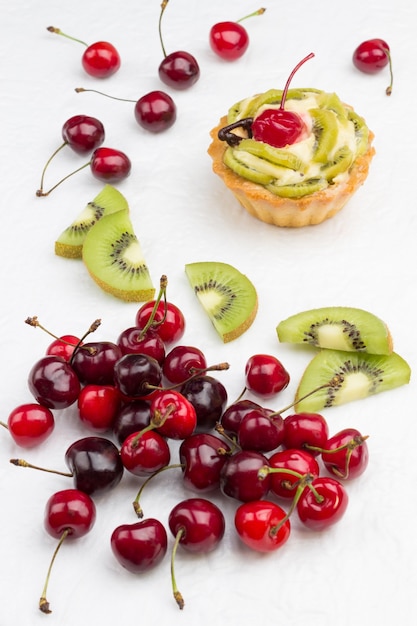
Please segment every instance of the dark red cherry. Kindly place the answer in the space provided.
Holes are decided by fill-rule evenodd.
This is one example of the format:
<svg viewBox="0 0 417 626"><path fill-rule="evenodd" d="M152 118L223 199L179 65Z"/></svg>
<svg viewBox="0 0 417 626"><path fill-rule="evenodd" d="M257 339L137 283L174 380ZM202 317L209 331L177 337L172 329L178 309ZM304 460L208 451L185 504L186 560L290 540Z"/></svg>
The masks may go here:
<svg viewBox="0 0 417 626"><path fill-rule="evenodd" d="M105 341L98 341L96 342L88 342L79 347L74 354L71 361L72 366L80 380L83 384L114 385L114 367L117 361L123 356L120 347L113 342Z"/></svg>
<svg viewBox="0 0 417 626"><path fill-rule="evenodd" d="M262 408L259 404L247 399L243 399L235 402L228 406L221 417L220 423L227 435L237 435L239 428L241 422L246 415L254 410L262 410Z"/></svg>
<svg viewBox="0 0 417 626"><path fill-rule="evenodd" d="M162 370L157 360L147 355L139 353L137 354L133 353L122 356L117 362L114 367L114 374L115 384L123 396L127 398L136 399L151 394L154 390L160 386L162 375Z"/></svg>
<svg viewBox="0 0 417 626"><path fill-rule="evenodd" d="M123 354L134 353L139 353L146 354L153 357L162 365L165 359L165 345L158 333L151 329L146 330L135 327L126 328L118 337L117 342Z"/></svg>
<svg viewBox="0 0 417 626"><path fill-rule="evenodd" d="M76 115L67 120L64 124L62 130L62 137L65 143L74 151L79 154L88 154L98 147L103 143L105 136L104 126L98 119L85 115Z"/></svg>
<svg viewBox="0 0 417 626"><path fill-rule="evenodd" d="M183 384L181 388L181 393L195 408L197 419L197 423L196 430L200 432L212 430L220 420L227 402L227 390L221 382L212 376L204 375L192 378Z"/></svg>
<svg viewBox="0 0 417 626"><path fill-rule="evenodd" d="M239 426L238 433L238 443L242 449L264 452L271 452L280 446L283 441L284 433L284 420L279 414L269 416L264 410L255 409L248 413L242 420Z"/></svg>
<svg viewBox="0 0 417 626"><path fill-rule="evenodd" d="M194 346L177 345L169 351L164 360L163 365L163 373L165 377L170 383L175 384L183 383L190 378L190 376L199 370L205 370L207 367L207 361L202 351Z"/></svg>
<svg viewBox="0 0 417 626"><path fill-rule="evenodd" d="M243 450L235 453L228 458L221 471L220 478L220 486L223 493L228 496L244 502L261 499L265 497L269 490L271 482L270 475L260 478L259 471L264 467L269 465L267 458L263 454L253 451Z"/></svg>
<svg viewBox="0 0 417 626"><path fill-rule="evenodd" d="M144 400L137 400L125 404L119 411L113 423L113 432L119 444L122 445L125 440L130 434L138 432L150 425L151 416L150 403Z"/></svg>
<svg viewBox="0 0 417 626"><path fill-rule="evenodd" d="M176 110L176 106L172 98L165 92L158 90L150 92L139 98L136 103L134 112L137 123L143 128L154 133L158 133L168 129L175 123L177 114Z"/></svg>
<svg viewBox="0 0 417 626"><path fill-rule="evenodd" d="M113 532L111 536L111 548L113 553L117 560L124 568L133 573L141 573L149 570L158 565L163 559L167 551L168 540L166 530L159 520L153 518L149 518L132 524L124 524L117 527Z"/></svg>
<svg viewBox="0 0 417 626"><path fill-rule="evenodd" d="M28 385L31 392L38 403L51 409L63 409L69 407L77 400L80 390L80 382L74 370L68 362L61 357L51 355L47 355L36 362L29 373L28 380Z"/></svg>
<svg viewBox="0 0 417 626"><path fill-rule="evenodd" d="M193 553L206 553L212 551L218 544L224 536L225 528L225 519L223 513L217 505L207 499L201 498L192 498L179 502L171 511L168 518L168 524L172 534L176 537L181 533L179 544L187 551Z"/></svg>
<svg viewBox="0 0 417 626"><path fill-rule="evenodd" d="M279 108L271 108L263 110L262 113L255 118L252 124L252 134L254 139L268 144L274 147L281 148L294 143L299 140L302 136L306 127L301 117L295 112L289 111L284 108L289 85L294 75L303 64L315 55L311 53L298 63L291 73L284 88Z"/></svg>
<svg viewBox="0 0 417 626"><path fill-rule="evenodd" d="M124 470L119 451L113 442L106 438L93 436L83 438L70 445L65 454L65 461L73 476L75 488L91 496L106 493L119 484L123 475Z"/></svg>
<svg viewBox="0 0 417 626"><path fill-rule="evenodd" d="M227 459L231 452L229 445L215 435L210 433L197 433L192 435L183 441L179 449L180 462L183 467L183 479L186 486L194 491L201 492L210 492L220 487L220 473Z"/></svg>
<svg viewBox="0 0 417 626"><path fill-rule="evenodd" d="M391 95L392 91L393 79L392 60L389 46L384 40L377 38L364 41L354 51L352 59L356 68L365 73L372 74L376 73L380 71L389 64L390 74L391 79L390 84L386 90L386 95Z"/></svg>
<svg viewBox="0 0 417 626"><path fill-rule="evenodd" d="M129 176L131 169L131 162L128 156L122 151L106 147L99 147L93 152L90 164L90 169L94 177L102 181L109 183L119 182Z"/></svg>

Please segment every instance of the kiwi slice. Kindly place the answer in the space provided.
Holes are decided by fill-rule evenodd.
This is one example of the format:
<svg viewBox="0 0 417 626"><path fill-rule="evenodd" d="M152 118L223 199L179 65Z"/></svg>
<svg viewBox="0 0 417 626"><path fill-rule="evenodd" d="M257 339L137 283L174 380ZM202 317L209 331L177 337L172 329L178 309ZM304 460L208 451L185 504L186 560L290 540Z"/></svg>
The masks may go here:
<svg viewBox="0 0 417 626"><path fill-rule="evenodd" d="M318 96L317 100L319 107L331 110L339 117L341 121L347 121L347 110L346 108L340 99L335 93L331 93L321 92Z"/></svg>
<svg viewBox="0 0 417 626"><path fill-rule="evenodd" d="M76 218L61 234L55 242L55 253L59 256L67 258L82 258L82 248L86 234L94 224L106 214L114 213L120 210L129 210L126 198L113 186L107 184L93 200L88 203L80 214Z"/></svg>
<svg viewBox="0 0 417 626"><path fill-rule="evenodd" d="M304 311L291 316L279 323L276 329L279 341L284 342L311 345L315 347L347 351L388 355L393 351L393 346L391 334L386 324L374 314L359 308L351 307L335 307L318 308Z"/></svg>
<svg viewBox="0 0 417 626"><path fill-rule="evenodd" d="M303 374L296 393L295 402L295 412L320 412L322 409L343 404L398 387L409 382L411 374L410 367L404 359L394 352L389 355L378 355L363 353L332 350L322 350L312 359Z"/></svg>
<svg viewBox="0 0 417 626"><path fill-rule="evenodd" d="M327 164L322 166L321 170L328 181L332 181L337 175L347 170L348 170L354 159L354 155L348 146L343 146L337 150L333 158Z"/></svg>
<svg viewBox="0 0 417 626"><path fill-rule="evenodd" d="M353 124L355 129L355 133L357 149L357 154L360 155L365 153L367 149L368 145L369 137L369 131L364 119L351 109L348 113L348 118Z"/></svg>
<svg viewBox="0 0 417 626"><path fill-rule="evenodd" d="M288 168L297 171L306 171L307 167L298 156L286 150L279 149L262 142L251 139L243 139L239 144L239 149L247 152L250 154L258 157L281 167Z"/></svg>
<svg viewBox="0 0 417 626"><path fill-rule="evenodd" d="M253 284L248 278L233 266L225 263L208 261L186 264L185 271L189 281L197 297L224 343L230 342L240 336L250 327L254 320L258 309L258 302L257 293Z"/></svg>
<svg viewBox="0 0 417 626"><path fill-rule="evenodd" d="M138 239L134 232L132 224L127 210L122 210L103 217L90 229L85 238L82 250L82 258L90 274L97 284L105 291L125 301L148 301L154 297L155 291Z"/></svg>
<svg viewBox="0 0 417 626"><path fill-rule="evenodd" d="M316 109L311 109L309 112L313 120L313 129L316 139L316 143L313 157L313 161L321 163L327 163L329 155L336 145L338 134L338 127L336 115L332 110L318 108Z"/></svg>
<svg viewBox="0 0 417 626"><path fill-rule="evenodd" d="M299 198L321 190L328 186L327 180L324 178L310 178L294 184L281 185L273 183L265 185L266 189L279 196L289 198Z"/></svg>
<svg viewBox="0 0 417 626"><path fill-rule="evenodd" d="M238 175L243 177L252 182L265 185L273 181L275 177L271 172L265 171L267 163L262 164L262 160L254 156L239 150L228 147L225 152L223 157L224 163ZM264 166L262 170L258 168L263 165Z"/></svg>

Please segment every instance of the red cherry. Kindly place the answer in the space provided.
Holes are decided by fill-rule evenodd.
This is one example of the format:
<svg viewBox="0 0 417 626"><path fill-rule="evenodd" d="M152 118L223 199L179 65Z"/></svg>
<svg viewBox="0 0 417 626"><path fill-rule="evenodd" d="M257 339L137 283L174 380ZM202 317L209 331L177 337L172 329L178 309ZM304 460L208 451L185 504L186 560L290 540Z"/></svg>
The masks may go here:
<svg viewBox="0 0 417 626"><path fill-rule="evenodd" d="M148 401L142 400L137 400L135 401L129 402L120 409L113 424L113 431L116 438L120 445L124 442L128 435L139 432L150 424L151 417L150 404Z"/></svg>
<svg viewBox="0 0 417 626"><path fill-rule="evenodd" d="M97 432L106 432L112 428L121 403L120 393L114 386L89 384L82 388L78 397L78 412L80 420L91 429Z"/></svg>
<svg viewBox="0 0 417 626"><path fill-rule="evenodd" d="M179 308L174 304L170 302L152 300L142 305L137 312L135 320L136 326L142 329L146 327L150 321L150 326L161 338L165 344L170 344L179 340L183 335L185 331L185 319L183 314Z"/></svg>
<svg viewBox="0 0 417 626"><path fill-rule="evenodd" d="M336 478L346 480L355 478L361 475L367 469L369 458L369 453L366 441L367 437L362 435L357 429L351 428L347 428L340 431L327 440L321 453L323 462L327 470L333 474Z"/></svg>
<svg viewBox="0 0 417 626"><path fill-rule="evenodd" d="M261 552L270 552L275 550L282 546L289 538L291 527L289 518L283 521L286 516L286 512L279 506L275 503L265 500L259 500L241 504L236 510L234 522L239 537L247 546L254 550Z"/></svg>
<svg viewBox="0 0 417 626"><path fill-rule="evenodd" d="M37 403L27 403L14 408L9 415L7 425L10 433L14 441L20 446L26 448L31 448L45 441L50 435L54 429L55 423L54 416L51 410Z"/></svg>
<svg viewBox="0 0 417 626"><path fill-rule="evenodd" d="M323 530L339 521L345 513L348 503L348 496L346 491L340 482L330 477L316 477L310 484L310 486L306 486L296 506L298 515L302 523L310 529L318 531Z"/></svg>
<svg viewBox="0 0 417 626"><path fill-rule="evenodd" d="M92 174L99 180L111 183L117 182L126 178L130 174L131 168L131 162L127 155L123 152L115 149L104 147L100 147L93 152L91 161L89 163Z"/></svg>
<svg viewBox="0 0 417 626"><path fill-rule="evenodd" d="M269 464L272 470L279 469L279 472L270 472L270 489L277 496L285 498L293 498L296 490L299 479L303 476L310 475L313 477L319 477L319 466L314 456L307 451L294 449L279 450L269 458Z"/></svg>
<svg viewBox="0 0 417 626"><path fill-rule="evenodd" d="M79 338L75 336L71 335L64 335L58 339L54 340L48 347L46 351L46 355L52 355L59 356L63 358L69 362L71 358L75 348L79 343Z"/></svg>
<svg viewBox="0 0 417 626"><path fill-rule="evenodd" d="M305 449L315 456L320 455L320 449L325 447L328 437L329 430L328 425L325 419L322 415L314 413L300 413L286 416L284 420L284 430L283 445L287 448Z"/></svg>
<svg viewBox="0 0 417 626"><path fill-rule="evenodd" d="M31 392L38 403L51 409L63 409L69 407L77 400L80 390L80 383L75 372L68 362L62 358L52 355L48 355L43 357L35 363L30 372L28 378L28 385Z"/></svg>
<svg viewBox="0 0 417 626"><path fill-rule="evenodd" d="M183 479L186 486L194 491L201 492L208 492L213 491L220 486L220 473L228 457L231 453L230 447L221 438L209 433L196 433L185 439L181 444L179 451L180 462L183 467Z"/></svg>
<svg viewBox="0 0 417 626"><path fill-rule="evenodd" d="M265 410L254 409L254 410L245 415L240 423L238 430L238 443L242 449L251 450L256 450L262 452L271 452L280 446L283 440L284 430L284 419L279 415L269 416Z"/></svg>
<svg viewBox="0 0 417 626"><path fill-rule="evenodd" d="M255 451L242 450L237 452L228 458L221 471L220 478L220 486L223 493L228 496L243 502L247 502L264 498L267 494L270 488L271 482L271 477L268 473L260 479L259 474L260 470L270 465L266 457L260 453Z"/></svg>
<svg viewBox="0 0 417 626"><path fill-rule="evenodd" d="M240 424L245 416L255 410L263 410L259 404L247 399L235 401L228 406L222 415L220 421L221 425L224 429L226 434L231 435L237 435Z"/></svg>
<svg viewBox="0 0 417 626"><path fill-rule="evenodd" d="M163 363L163 373L165 377L170 383L175 384L182 383L189 379L192 374L199 370L206 370L207 366L207 362L205 356L201 350L195 347L191 346L178 345L171 349L166 356Z"/></svg>
<svg viewBox="0 0 417 626"><path fill-rule="evenodd" d="M82 55L82 65L87 74L97 78L106 78L114 74L120 68L121 62L120 56L116 48L111 43L104 41L100 41L89 45Z"/></svg>
<svg viewBox="0 0 417 626"><path fill-rule="evenodd" d="M114 381L114 368L116 364L123 355L119 346L113 342L107 341L98 341L94 342L88 342L81 345L76 351L71 359L71 364L82 384L113 385Z"/></svg>
<svg viewBox="0 0 417 626"><path fill-rule="evenodd" d="M356 68L365 73L372 74L376 73L380 71L389 64L391 80L389 85L386 90L386 95L391 95L393 82L392 60L389 46L384 40L377 38L369 40L367 40L361 43L354 51L352 59Z"/></svg>
<svg viewBox="0 0 417 626"><path fill-rule="evenodd" d="M137 327L131 327L124 330L119 336L117 342L123 354L134 353L140 353L148 355L156 359L162 366L165 360L165 346L163 341L159 335L152 329L145 330Z"/></svg>
<svg viewBox="0 0 417 626"><path fill-rule="evenodd" d="M140 97L135 106L135 117L138 124L143 128L151 132L158 133L171 127L176 122L176 106L172 98L164 92L157 90Z"/></svg>
<svg viewBox="0 0 417 626"><path fill-rule="evenodd" d="M146 476L151 474L168 465L170 461L170 450L166 441L160 434L152 430L144 432L138 432L130 434L123 443L120 451L122 462L125 468L131 473L138 476Z"/></svg>
<svg viewBox="0 0 417 626"><path fill-rule="evenodd" d="M290 74L282 94L281 103L279 109L266 109L259 115L254 120L252 124L252 134L254 139L268 144L278 148L293 144L301 138L306 127L303 120L297 113L290 111L284 109L287 94L290 83L294 75L303 64L315 55L311 53L299 62Z"/></svg>
<svg viewBox="0 0 417 626"><path fill-rule="evenodd" d="M155 567L162 561L166 554L168 541L166 531L163 525L157 519L149 518L132 524L124 524L117 527L113 532L111 536L111 548L113 553L117 560L124 568L133 573L141 573L149 570Z"/></svg>
<svg viewBox="0 0 417 626"><path fill-rule="evenodd" d="M255 393L266 397L274 395L288 386L290 380L290 376L280 361L275 357L271 355L261 354L256 354L249 358L245 367L246 385L248 389Z"/></svg>
<svg viewBox="0 0 417 626"><path fill-rule="evenodd" d="M97 78L105 78L111 76L120 68L121 62L120 56L116 48L111 44L105 41L99 41L89 45L83 41L67 34L55 27L50 26L46 28L50 32L60 35L83 45L86 49L83 54L81 59L82 65L87 74Z"/></svg>
<svg viewBox="0 0 417 626"><path fill-rule="evenodd" d="M263 8L235 22L231 21L220 22L211 27L209 34L209 43L212 50L223 59L227 61L233 61L241 57L246 51L249 45L249 37L247 31L241 24L243 20L256 15L262 15L266 10Z"/></svg>
<svg viewBox="0 0 417 626"><path fill-rule="evenodd" d="M162 436L177 440L181 440L185 439L193 434L196 428L197 422L197 416L196 411L192 403L178 391L172 390L163 390L156 394L151 401L151 414L160 416L163 421L162 425L157 427L157 430Z"/></svg>

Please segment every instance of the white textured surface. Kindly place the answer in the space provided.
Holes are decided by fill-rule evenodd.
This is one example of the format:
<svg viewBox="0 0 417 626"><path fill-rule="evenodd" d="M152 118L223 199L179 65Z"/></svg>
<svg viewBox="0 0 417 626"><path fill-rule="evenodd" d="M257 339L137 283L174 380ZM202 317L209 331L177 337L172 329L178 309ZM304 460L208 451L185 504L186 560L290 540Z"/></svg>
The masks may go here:
<svg viewBox="0 0 417 626"><path fill-rule="evenodd" d="M89 94L75 94L74 87L96 87L132 100L162 85L156 75L161 56L157 30L160 2L80 2L63 3L16 0L3 9L0 45L2 64L1 132L3 283L0 320L2 420L14 406L30 399L25 380L31 365L44 351L49 338L22 323L31 314L58 333L82 333L97 316L104 321L94 337L115 340L121 330L132 324L137 307L106 296L92 284L82 264L54 257L53 240L102 186L85 171L61 186L49 198L35 198L43 163L59 144L62 124L73 114L84 113L100 117L107 131L106 144L126 151L134 163L131 177L119 186L131 205L132 217L156 285L164 272L169 278L169 298L183 308L188 324L184 340L203 349L210 363L227 360L232 368L220 376L233 400L242 388L244 362L255 351L278 354L292 375L291 385L272 405L277 410L291 399L309 355L277 343L275 328L280 319L304 309L328 305L351 305L371 310L390 324L396 349L415 369L417 365L415 334L416 245L417 219L414 184L416 134L415 115L416 6L413 0L352 2L343 6L333 1L266 3L267 13L246 23L252 42L246 55L233 65L221 61L210 52L206 37L213 22L238 18L256 9L254 0L195 2L171 0L163 21L167 51L181 48L194 53L201 65L201 79L191 90L172 94L178 106L178 122L167 132L153 137L136 127L132 105ZM350 501L345 518L329 532L314 535L294 527L290 541L277 553L262 557L239 546L231 523L236 503L219 498L227 517L227 533L222 546L208 557L190 557L178 552L177 577L187 605L180 613L171 596L168 560L148 575L135 577L120 569L109 549L109 537L116 524L135 520L131 504L138 485L128 475L118 490L99 501L97 525L90 535L63 548L55 564L48 595L53 613L48 617L38 612L37 603L54 543L42 526L44 504L52 492L70 485L63 479L12 467L8 459L20 455L38 463L61 468L67 445L87 433L78 423L73 409L58 416L56 431L44 446L22 454L1 431L0 626L50 624L68 626L104 623L189 625L252 624L261 620L288 626L360 626L401 622L402 626L415 625L417 576L416 547L415 384L325 413L332 432L351 425L369 435L370 465L364 476L348 486ZM291 68L311 50L316 53L293 83L336 92L364 116L375 134L376 154L367 183L339 215L320 226L299 230L281 230L258 222L242 211L213 173L206 152L209 130L232 103L245 96L283 85ZM260 311L252 328L236 342L223 347L188 286L183 264L201 260L220 260L235 265L255 282L259 295ZM81 72L81 47L45 31L50 24L90 42L105 38L115 44L122 56L122 69L113 78L98 83ZM396 77L391 99L384 95L388 72L369 77L354 70L350 58L358 42L373 37L383 37L391 46ZM171 507L186 495L175 473L162 476L142 501L146 514L166 519ZM75 168L80 160L65 150L49 170L49 181Z"/></svg>

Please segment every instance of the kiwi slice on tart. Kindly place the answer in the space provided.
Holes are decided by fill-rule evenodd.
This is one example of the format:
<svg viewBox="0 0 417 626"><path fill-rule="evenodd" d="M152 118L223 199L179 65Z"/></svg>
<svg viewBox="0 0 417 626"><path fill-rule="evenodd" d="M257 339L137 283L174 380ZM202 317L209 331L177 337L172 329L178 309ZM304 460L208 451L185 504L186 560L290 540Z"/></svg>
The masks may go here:
<svg viewBox="0 0 417 626"><path fill-rule="evenodd" d="M317 108L315 109L310 109L309 112L313 120L313 129L316 139L315 152L314 150L313 161L321 163L326 163L329 155L336 145L338 134L338 126L336 116L332 110Z"/></svg>
<svg viewBox="0 0 417 626"><path fill-rule="evenodd" d="M411 372L410 368L406 361L395 352L388 355L378 355L365 353L330 350L321 350L311 361L305 370L298 387L295 398L295 412L319 412L323 409L357 400L407 384L410 380Z"/></svg>
<svg viewBox="0 0 417 626"><path fill-rule="evenodd" d="M145 259L138 239L134 231L128 210L121 210L103 217L90 229L85 238L82 250L82 258L92 278L103 290L125 301L138 302L151 300L154 296L155 291Z"/></svg>
<svg viewBox="0 0 417 626"><path fill-rule="evenodd" d="M233 266L226 263L209 261L186 264L185 271L189 281L198 299L224 343L230 342L244 333L251 325L255 319L258 307L258 299L256 290L252 282L243 274Z"/></svg>
<svg viewBox="0 0 417 626"><path fill-rule="evenodd" d="M282 185L272 182L271 184L265 185L266 189L267 189L276 195L287 198L300 198L302 197L324 189L328 186L327 179L318 177L316 178L310 178L302 180L298 183Z"/></svg>
<svg viewBox="0 0 417 626"><path fill-rule="evenodd" d="M59 256L67 258L82 258L82 248L86 234L96 222L106 214L114 213L120 210L128 210L129 208L126 198L114 187L107 183L97 196L85 206L83 210L75 219L61 234L55 242L55 253Z"/></svg>
<svg viewBox="0 0 417 626"><path fill-rule="evenodd" d="M362 352L385 355L392 353L393 349L392 337L387 324L374 314L359 308L351 307L334 306L311 309L293 315L283 320L277 325L276 330L279 341L283 343L293 343L310 345L319 348L325 348L345 351Z"/></svg>
<svg viewBox="0 0 417 626"><path fill-rule="evenodd" d="M321 171L328 181L332 181L336 176L345 171L349 169L355 157L349 147L345 145L338 149L335 154L331 161L326 164L322 166Z"/></svg>

